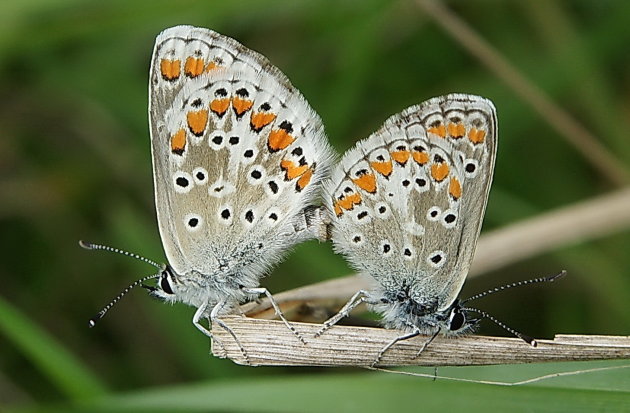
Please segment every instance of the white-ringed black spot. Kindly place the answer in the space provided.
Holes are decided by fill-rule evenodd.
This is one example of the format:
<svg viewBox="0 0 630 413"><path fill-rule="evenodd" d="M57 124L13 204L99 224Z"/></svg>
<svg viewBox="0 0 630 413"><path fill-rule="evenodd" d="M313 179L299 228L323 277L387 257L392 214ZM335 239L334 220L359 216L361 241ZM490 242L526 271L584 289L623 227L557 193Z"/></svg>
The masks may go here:
<svg viewBox="0 0 630 413"><path fill-rule="evenodd" d="M439 267L443 266L446 260L446 254L442 251L440 249L429 254L427 258L427 263L431 266L435 268L439 268Z"/></svg>
<svg viewBox="0 0 630 413"><path fill-rule="evenodd" d="M268 215L269 219L273 221L277 221L278 219L278 215L276 213L272 213Z"/></svg>
<svg viewBox="0 0 630 413"><path fill-rule="evenodd" d="M240 88L236 90L235 94L240 97L243 98L247 97L249 96L249 92L244 88Z"/></svg>
<svg viewBox="0 0 630 413"><path fill-rule="evenodd" d="M246 158L252 158L254 155L254 151L251 149L249 149L245 151L243 155Z"/></svg>
<svg viewBox="0 0 630 413"><path fill-rule="evenodd" d="M409 248L405 248L403 253L404 253L405 256L410 257L411 257L412 254L410 249Z"/></svg>
<svg viewBox="0 0 630 413"><path fill-rule="evenodd" d="M193 168L192 175L194 180L197 185L203 185L207 183L208 175L206 170L202 167L199 166L194 169Z"/></svg>
<svg viewBox="0 0 630 413"><path fill-rule="evenodd" d="M264 102L266 103L261 104L259 108L260 110L265 111L269 111L271 108L270 104L268 102Z"/></svg>
<svg viewBox="0 0 630 413"><path fill-rule="evenodd" d="M250 174L250 176L254 179L260 179L262 177L262 173L258 170L253 170Z"/></svg>
<svg viewBox="0 0 630 413"><path fill-rule="evenodd" d="M252 223L254 219L254 214L252 210L247 210L244 216L245 220L249 222L250 223Z"/></svg>
<svg viewBox="0 0 630 413"><path fill-rule="evenodd" d="M229 138L228 142L232 145L237 145L239 143L240 139L238 136L233 136Z"/></svg>
<svg viewBox="0 0 630 413"><path fill-rule="evenodd" d="M426 216L429 221L435 221L439 220L439 216L440 216L442 212L440 208L436 206L434 206L430 208L429 209Z"/></svg>
<svg viewBox="0 0 630 413"><path fill-rule="evenodd" d="M467 165L466 163L465 169L467 173L474 173L474 172L476 169L476 165L472 163L468 163Z"/></svg>
<svg viewBox="0 0 630 413"><path fill-rule="evenodd" d="M455 215L451 213L452 214L448 214L444 217L444 221L449 224L454 222L456 218L456 216Z"/></svg>
<svg viewBox="0 0 630 413"><path fill-rule="evenodd" d="M226 220L230 219L231 215L231 211L227 208L226 208L222 210L220 214L222 219Z"/></svg>
<svg viewBox="0 0 630 413"><path fill-rule="evenodd" d="M187 178L181 176L176 178L176 184L182 188L184 188L188 187L190 183L189 182Z"/></svg>
<svg viewBox="0 0 630 413"><path fill-rule="evenodd" d="M402 185L405 187L408 187L410 185L410 181L406 179L402 181Z"/></svg>
<svg viewBox="0 0 630 413"><path fill-rule="evenodd" d="M183 220L184 224L189 231L194 232L200 229L203 224L203 220L202 217L197 214L193 213L191 213L184 216Z"/></svg>
<svg viewBox="0 0 630 413"><path fill-rule="evenodd" d="M357 218L360 220L365 218L370 214L366 211L362 211L357 214Z"/></svg>
<svg viewBox="0 0 630 413"><path fill-rule="evenodd" d="M388 253L391 251L391 246L388 244L384 244L383 247L383 253L387 254Z"/></svg>
<svg viewBox="0 0 630 413"><path fill-rule="evenodd" d="M426 186L427 182L425 179L421 178L417 178L416 177L415 182L421 188Z"/></svg>
<svg viewBox="0 0 630 413"><path fill-rule="evenodd" d="M352 238L352 240L354 243L358 243L361 242L362 238L360 237L362 236L356 235Z"/></svg>
<svg viewBox="0 0 630 413"><path fill-rule="evenodd" d="M210 140L210 146L218 147L223 143L224 139L224 138L222 135L218 134L216 135L214 135Z"/></svg>
<svg viewBox="0 0 630 413"><path fill-rule="evenodd" d="M381 214L385 214L387 210L387 208L383 205L382 205L378 208L378 212Z"/></svg>
<svg viewBox="0 0 630 413"><path fill-rule="evenodd" d="M228 94L225 88L218 88L214 93L216 97L226 97Z"/></svg>
<svg viewBox="0 0 630 413"><path fill-rule="evenodd" d="M269 180L268 185L270 189L273 194L277 194L279 189L279 188L276 182L274 181L270 181Z"/></svg>

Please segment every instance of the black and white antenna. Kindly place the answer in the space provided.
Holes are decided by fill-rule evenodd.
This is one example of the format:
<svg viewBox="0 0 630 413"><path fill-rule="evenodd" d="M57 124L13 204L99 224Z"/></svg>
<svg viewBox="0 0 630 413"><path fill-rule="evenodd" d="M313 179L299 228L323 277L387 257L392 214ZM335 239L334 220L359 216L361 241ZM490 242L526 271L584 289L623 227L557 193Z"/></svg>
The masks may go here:
<svg viewBox="0 0 630 413"><path fill-rule="evenodd" d="M137 259L151 265L160 270L157 274L144 277L132 283L123 290L114 298L100 311L93 317L89 321L89 327L91 328L95 326L97 321L104 317L106 313L132 289L137 286L148 280L161 277L163 268L164 267L149 259L114 247L91 243L80 240L79 245L83 248L89 250L101 250L116 253Z"/></svg>
<svg viewBox="0 0 630 413"><path fill-rule="evenodd" d="M553 282L565 276L566 274L566 270L564 270L559 273L548 277L541 277L524 281L520 281L497 287L475 295L460 302L461 310L477 313L483 318L487 318L505 330L536 348L538 343L534 338L519 332L513 329L484 311L463 306L468 302L482 298L495 293L504 291L512 288L524 286L532 284L548 282Z"/></svg>

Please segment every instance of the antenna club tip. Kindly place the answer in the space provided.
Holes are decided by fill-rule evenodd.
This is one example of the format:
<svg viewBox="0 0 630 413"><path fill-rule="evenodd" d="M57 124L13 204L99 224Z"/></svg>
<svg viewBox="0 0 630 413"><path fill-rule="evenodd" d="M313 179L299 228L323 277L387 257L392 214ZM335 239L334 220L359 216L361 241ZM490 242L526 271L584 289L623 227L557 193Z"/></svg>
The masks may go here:
<svg viewBox="0 0 630 413"><path fill-rule="evenodd" d="M537 340L533 339L532 339L530 343L531 346L533 347L537 347L538 345L538 344Z"/></svg>
<svg viewBox="0 0 630 413"><path fill-rule="evenodd" d="M89 250L93 248L93 245L91 243L81 240L79 240L79 246L85 249L87 249Z"/></svg>
<svg viewBox="0 0 630 413"><path fill-rule="evenodd" d="M93 318L89 320L88 324L89 328L93 328L96 324L96 319Z"/></svg>

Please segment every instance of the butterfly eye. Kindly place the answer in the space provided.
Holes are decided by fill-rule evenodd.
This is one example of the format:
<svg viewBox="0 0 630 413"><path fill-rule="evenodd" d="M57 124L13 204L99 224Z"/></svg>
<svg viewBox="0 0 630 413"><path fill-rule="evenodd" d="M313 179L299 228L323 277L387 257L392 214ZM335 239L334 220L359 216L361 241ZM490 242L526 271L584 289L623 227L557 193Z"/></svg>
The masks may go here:
<svg viewBox="0 0 630 413"><path fill-rule="evenodd" d="M174 294L167 277L168 277L168 275L165 271L162 276L160 280L160 286L165 293L170 294Z"/></svg>
<svg viewBox="0 0 630 413"><path fill-rule="evenodd" d="M460 329L464 326L466 320L465 316L462 312L455 309L456 310L453 310L450 316L449 326L449 330L454 331L456 331Z"/></svg>

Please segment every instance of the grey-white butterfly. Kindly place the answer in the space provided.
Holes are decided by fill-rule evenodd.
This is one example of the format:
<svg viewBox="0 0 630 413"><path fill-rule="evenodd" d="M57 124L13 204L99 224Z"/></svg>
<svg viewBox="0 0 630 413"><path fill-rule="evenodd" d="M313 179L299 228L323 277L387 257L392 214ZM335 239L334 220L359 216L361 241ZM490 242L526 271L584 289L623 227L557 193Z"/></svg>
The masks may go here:
<svg viewBox="0 0 630 413"><path fill-rule="evenodd" d="M150 288L152 295L167 302L183 302L197 308L192 323L210 337L210 331L199 322L206 317L224 326L217 316L229 312L236 304L270 292L259 286L259 279L295 244L314 237L312 221L317 220L319 211L311 205L319 199L322 179L327 175L332 156L320 119L286 77L264 57L232 39L207 29L178 25L163 31L156 39L150 70L149 109L155 197L159 229L168 264L157 274L138 281L132 287L150 278L159 278L158 286ZM83 243L87 248L108 249L101 246ZM109 308L110 303L91 323L102 317Z"/></svg>
<svg viewBox="0 0 630 413"><path fill-rule="evenodd" d="M497 116L493 103L481 97L463 94L453 94L426 101L389 118L382 128L347 152L327 183L325 202L332 225L332 239L336 251L346 256L352 266L372 280L373 288L369 291L359 291L338 314L326 322L318 335L323 333L361 303L366 302L382 315L386 327L406 330L403 334L384 347L375 359L377 364L386 350L397 342L422 334L433 335L423 348L441 331L451 335L472 329L477 320L466 320L467 311L477 311L530 343L535 344L533 339L514 331L483 312L465 307L458 297L472 261L484 214L492 181L497 145ZM553 280L547 277L498 288L503 289L518 285Z"/></svg>

